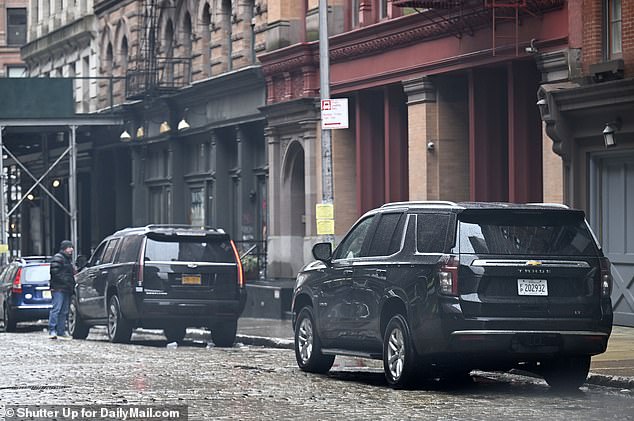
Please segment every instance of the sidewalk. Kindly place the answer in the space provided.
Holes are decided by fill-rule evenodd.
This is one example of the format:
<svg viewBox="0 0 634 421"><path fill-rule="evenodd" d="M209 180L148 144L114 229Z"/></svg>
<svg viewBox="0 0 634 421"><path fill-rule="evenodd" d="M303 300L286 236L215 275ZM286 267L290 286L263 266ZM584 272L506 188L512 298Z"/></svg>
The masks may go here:
<svg viewBox="0 0 634 421"><path fill-rule="evenodd" d="M622 388L634 389L634 328L614 326L608 344L607 351L592 358L590 373L588 377L587 383L591 384ZM246 318L240 318L238 325L238 333L236 341L244 344L293 349L293 333L290 320Z"/></svg>

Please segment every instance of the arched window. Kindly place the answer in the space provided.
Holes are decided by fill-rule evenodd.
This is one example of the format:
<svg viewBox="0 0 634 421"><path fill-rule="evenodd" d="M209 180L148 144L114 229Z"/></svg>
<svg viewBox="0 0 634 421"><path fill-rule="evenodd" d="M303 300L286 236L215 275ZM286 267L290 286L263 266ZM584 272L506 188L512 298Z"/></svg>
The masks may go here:
<svg viewBox="0 0 634 421"><path fill-rule="evenodd" d="M231 0L222 0L221 16L222 22L223 38L222 45L223 43L222 54L226 61L226 71L232 70L232 9Z"/></svg>
<svg viewBox="0 0 634 421"><path fill-rule="evenodd" d="M125 35L122 39L120 51L120 57L121 69L122 75L125 75L128 67L129 52L128 41L126 36Z"/></svg>
<svg viewBox="0 0 634 421"><path fill-rule="evenodd" d="M192 29L191 17L188 11L184 17L182 29L182 36L181 43L183 51L183 58L190 58L192 55L192 36L193 38Z"/></svg>
<svg viewBox="0 0 634 421"><path fill-rule="evenodd" d="M113 50L112 43L108 42L106 50L106 54L104 66L104 71L106 75L110 76L112 75L113 67Z"/></svg>
<svg viewBox="0 0 634 421"><path fill-rule="evenodd" d="M174 30L172 20L168 19L166 23L164 35L162 42L162 48L163 52L166 57L173 57L174 39Z"/></svg>
<svg viewBox="0 0 634 421"><path fill-rule="evenodd" d="M202 29L201 34L202 47L203 65L203 74L206 76L211 76L211 25L212 21L211 10L209 3L205 3L202 13L201 20Z"/></svg>

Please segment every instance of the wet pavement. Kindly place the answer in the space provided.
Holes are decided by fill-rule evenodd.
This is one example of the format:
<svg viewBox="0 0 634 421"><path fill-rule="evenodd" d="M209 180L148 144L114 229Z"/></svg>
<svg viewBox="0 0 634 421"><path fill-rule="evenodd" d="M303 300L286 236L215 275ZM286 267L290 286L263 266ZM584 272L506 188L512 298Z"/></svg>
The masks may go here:
<svg viewBox="0 0 634 421"><path fill-rule="evenodd" d="M630 390L589 385L574 393L562 395L552 392L541 379L505 374L473 372L473 384L455 385L432 382L422 384L415 390L393 390L386 385L379 361L338 357L330 374L321 376L302 372L297 367L293 353L290 349L253 346L240 342L270 331L255 320L242 320L240 326L239 344L229 349L217 348L191 331L187 341L176 348L168 348L166 341L154 332L136 332L130 345L108 343L103 329L93 329L87 341L50 341L39 326L23 328L17 333L0 333L0 353L3 357L0 374L0 405L52 404L75 405L113 404L123 408L133 404L167 405L172 404L188 405L189 420L226 419L447 419L547 419L551 420L588 419L634 419L634 392ZM280 339L291 339L290 322L277 323Z"/></svg>

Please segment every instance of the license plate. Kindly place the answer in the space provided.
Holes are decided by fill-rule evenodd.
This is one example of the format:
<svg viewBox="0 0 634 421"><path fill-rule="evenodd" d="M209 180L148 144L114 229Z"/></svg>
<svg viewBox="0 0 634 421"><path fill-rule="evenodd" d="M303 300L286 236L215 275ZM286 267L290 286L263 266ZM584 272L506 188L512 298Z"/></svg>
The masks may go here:
<svg viewBox="0 0 634 421"><path fill-rule="evenodd" d="M46 299L50 299L52 298L52 294L50 290L43 290L42 293L43 298Z"/></svg>
<svg viewBox="0 0 634 421"><path fill-rule="evenodd" d="M548 296L547 280L537 279L518 279L518 295L527 296Z"/></svg>
<svg viewBox="0 0 634 421"><path fill-rule="evenodd" d="M184 275L182 278L182 284L185 285L201 285L201 276L199 275Z"/></svg>

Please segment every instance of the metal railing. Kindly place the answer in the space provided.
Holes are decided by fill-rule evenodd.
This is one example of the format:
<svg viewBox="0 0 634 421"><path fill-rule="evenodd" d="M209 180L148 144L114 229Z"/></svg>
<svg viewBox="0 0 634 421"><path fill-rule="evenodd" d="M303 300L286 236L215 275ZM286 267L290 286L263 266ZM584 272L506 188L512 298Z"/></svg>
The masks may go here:
<svg viewBox="0 0 634 421"><path fill-rule="evenodd" d="M149 95L153 95L171 92L187 86L191 83L192 79L191 62L191 58L156 57L156 68L131 68L126 73L126 99L141 99Z"/></svg>

